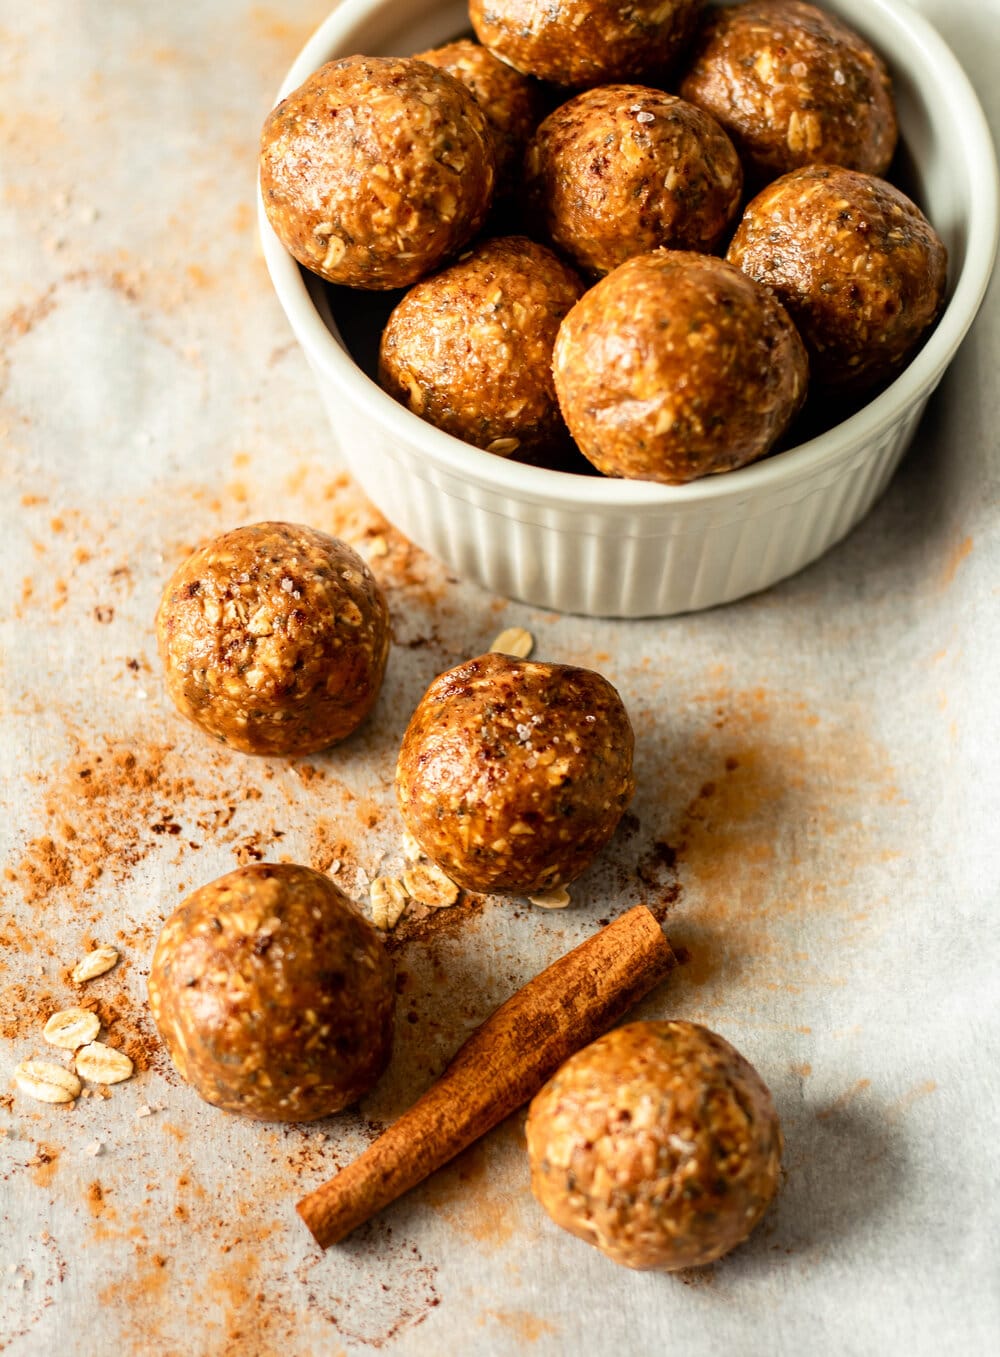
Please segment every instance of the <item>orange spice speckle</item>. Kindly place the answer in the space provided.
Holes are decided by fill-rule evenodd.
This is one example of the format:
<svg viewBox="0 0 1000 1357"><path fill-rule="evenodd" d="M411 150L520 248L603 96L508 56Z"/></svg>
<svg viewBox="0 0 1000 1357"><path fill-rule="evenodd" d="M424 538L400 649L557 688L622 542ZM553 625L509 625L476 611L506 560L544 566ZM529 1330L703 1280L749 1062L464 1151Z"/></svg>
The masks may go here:
<svg viewBox="0 0 1000 1357"><path fill-rule="evenodd" d="M59 1164L59 1153L58 1149L50 1145L39 1143L36 1147L36 1152L33 1158L28 1162L28 1166L32 1171L31 1176L34 1183L41 1188L48 1188L52 1182Z"/></svg>
<svg viewBox="0 0 1000 1357"><path fill-rule="evenodd" d="M934 1093L938 1086L935 1080L929 1079L911 1088L892 1103L887 1110L887 1115L890 1121L896 1121L906 1114L915 1102Z"/></svg>
<svg viewBox="0 0 1000 1357"><path fill-rule="evenodd" d="M973 540L971 536L966 536L950 552L940 579L940 586L942 590L949 588L954 581L962 562L971 554L973 547Z"/></svg>
<svg viewBox="0 0 1000 1357"><path fill-rule="evenodd" d="M871 1081L866 1078L860 1078L827 1107L817 1112L816 1116L818 1120L827 1120L840 1112L850 1103L862 1093L870 1087Z"/></svg>
<svg viewBox="0 0 1000 1357"><path fill-rule="evenodd" d="M558 1328L550 1322L527 1311L503 1309L487 1309L482 1312L477 1322L481 1327L491 1322L498 1324L508 1331L521 1343L536 1343L542 1336L558 1334Z"/></svg>

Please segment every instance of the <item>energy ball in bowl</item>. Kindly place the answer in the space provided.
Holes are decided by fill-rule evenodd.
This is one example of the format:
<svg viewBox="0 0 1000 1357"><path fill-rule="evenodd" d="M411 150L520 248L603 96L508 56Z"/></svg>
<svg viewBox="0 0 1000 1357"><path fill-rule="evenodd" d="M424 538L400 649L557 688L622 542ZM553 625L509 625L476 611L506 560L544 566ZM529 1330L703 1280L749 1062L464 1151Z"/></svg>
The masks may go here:
<svg viewBox="0 0 1000 1357"><path fill-rule="evenodd" d="M803 344L785 310L768 292L724 260L691 252L660 250L628 259L586 293L564 320L555 344L553 364L556 389L565 420L582 453L605 475L677 484L739 467L758 459L773 447L802 405L807 389L808 364Z"/></svg>
<svg viewBox="0 0 1000 1357"><path fill-rule="evenodd" d="M541 87L531 78L520 73L494 56L481 45L468 39L462 39L444 46L419 53L416 58L449 72L469 89L483 109L493 131L498 193L510 194L518 185L524 149L543 112Z"/></svg>
<svg viewBox="0 0 1000 1357"><path fill-rule="evenodd" d="M809 351L812 378L817 389L847 395L863 395L890 381L912 354L945 305L947 249L923 214L907 196L882 179L834 166L813 165L778 178L749 203L726 257L776 296L792 316Z"/></svg>
<svg viewBox="0 0 1000 1357"><path fill-rule="evenodd" d="M374 290L407 286L434 269L475 235L490 208L495 178L493 135L485 114L467 88L447 72L414 59L351 56L325 64L277 106L264 122L260 155L261 196L272 229L295 259L330 282Z"/></svg>
<svg viewBox="0 0 1000 1357"><path fill-rule="evenodd" d="M618 693L602 676L587 669L526 661L492 652L443 673L430 686L411 719L403 739L396 772L397 797L404 823L425 853L466 890L532 895L574 880L609 841L634 792L632 727Z"/></svg>
<svg viewBox="0 0 1000 1357"><path fill-rule="evenodd" d="M703 0L579 0L541 4L536 0L470 0L470 20L480 42L517 70L561 85L583 87L660 73L672 63L692 34Z"/></svg>
<svg viewBox="0 0 1000 1357"><path fill-rule="evenodd" d="M733 144L712 117L679 98L645 86L621 84L584 91L551 113L538 128L525 158L528 199L533 215L544 224L554 243L589 274L605 274L630 257L662 246L710 252L716 248L739 209L743 173Z"/></svg>
<svg viewBox="0 0 1000 1357"><path fill-rule="evenodd" d="M492 239L446 270L412 288L392 312L380 343L379 382L391 395L427 422L482 449L504 456L527 456L568 441L555 394L551 370L552 347L562 319L584 291L578 276L547 248L520 236Z"/></svg>
<svg viewBox="0 0 1000 1357"><path fill-rule="evenodd" d="M533 1193L555 1223L599 1249L614 1262L636 1269L673 1271L714 1262L749 1236L778 1190L782 1147L780 1126L769 1091L752 1066L725 1040L700 1025L684 1021L637 1022L608 1033L569 1059L531 1102L526 1129Z"/></svg>
<svg viewBox="0 0 1000 1357"><path fill-rule="evenodd" d="M342 1110L370 1090L388 1063L392 1042L395 989L393 966L374 928L329 878L304 866L258 864L236 870L194 891L169 917L158 939L148 983L152 1016L176 1068L206 1101L233 1112L264 1120L309 1121Z"/></svg>
<svg viewBox="0 0 1000 1357"><path fill-rule="evenodd" d="M897 140L897 123L889 75L883 61L866 41L831 15L798 0L754 0L737 6L713 9L695 43L690 65L679 89L683 97L711 112L730 135L744 161L748 180L759 185L802 164L825 161L881 175L890 164Z"/></svg>
<svg viewBox="0 0 1000 1357"><path fill-rule="evenodd" d="M351 734L371 711L382 683L390 641L389 617L384 595L365 562L343 542L302 525L268 521L230 531L197 550L178 567L164 591L155 622L168 693L181 713L215 738L242 752L265 755L302 755L320 750Z"/></svg>

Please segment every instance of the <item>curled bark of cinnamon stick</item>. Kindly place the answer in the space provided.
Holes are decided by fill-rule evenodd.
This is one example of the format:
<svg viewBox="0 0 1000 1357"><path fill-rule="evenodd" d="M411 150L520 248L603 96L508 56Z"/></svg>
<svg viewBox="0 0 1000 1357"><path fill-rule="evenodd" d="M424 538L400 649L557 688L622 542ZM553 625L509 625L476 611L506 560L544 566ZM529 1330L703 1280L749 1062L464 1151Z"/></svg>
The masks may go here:
<svg viewBox="0 0 1000 1357"><path fill-rule="evenodd" d="M671 948L653 914L644 906L637 906L543 971L495 1011L466 1041L437 1082L353 1163L298 1203L297 1210L322 1248L342 1240L357 1227L434 1172L531 1098L566 1058L604 1032L658 982L676 964Z"/></svg>

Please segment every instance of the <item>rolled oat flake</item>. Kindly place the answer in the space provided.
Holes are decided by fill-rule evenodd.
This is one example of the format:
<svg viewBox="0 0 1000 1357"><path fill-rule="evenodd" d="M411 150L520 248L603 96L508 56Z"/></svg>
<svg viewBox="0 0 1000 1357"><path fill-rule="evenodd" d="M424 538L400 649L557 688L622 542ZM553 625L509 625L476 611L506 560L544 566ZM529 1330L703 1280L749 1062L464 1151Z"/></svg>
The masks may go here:
<svg viewBox="0 0 1000 1357"><path fill-rule="evenodd" d="M101 945L91 951L74 966L71 975L72 980L79 985L110 971L118 962L120 955L117 949L110 945Z"/></svg>
<svg viewBox="0 0 1000 1357"><path fill-rule="evenodd" d="M133 1061L123 1052L97 1041L93 1041L76 1052L76 1070L79 1075L90 1082L107 1085L117 1083L129 1078L134 1071Z"/></svg>
<svg viewBox="0 0 1000 1357"><path fill-rule="evenodd" d="M30 1059L21 1063L15 1068L14 1077L18 1088L29 1097L48 1103L65 1103L74 1101L81 1093L81 1083L72 1071L48 1061Z"/></svg>
<svg viewBox="0 0 1000 1357"><path fill-rule="evenodd" d="M53 1014L47 1021L43 1030L44 1039L51 1044L67 1050L74 1050L93 1041L100 1029L100 1020L93 1011L77 1007L72 1007Z"/></svg>

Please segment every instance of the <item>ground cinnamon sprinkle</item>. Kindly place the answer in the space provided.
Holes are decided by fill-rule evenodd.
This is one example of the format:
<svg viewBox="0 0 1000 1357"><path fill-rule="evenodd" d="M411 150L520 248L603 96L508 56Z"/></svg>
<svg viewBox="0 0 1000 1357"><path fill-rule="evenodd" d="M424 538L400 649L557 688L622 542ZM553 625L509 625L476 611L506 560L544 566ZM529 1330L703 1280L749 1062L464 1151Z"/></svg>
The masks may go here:
<svg viewBox="0 0 1000 1357"><path fill-rule="evenodd" d="M437 936L455 936L464 931L470 920L484 911L488 897L462 892L457 903L450 907L442 909L430 908L411 900L396 926L386 937L386 945L391 954L398 952L407 944L421 942ZM500 903L499 908L510 907Z"/></svg>
<svg viewBox="0 0 1000 1357"><path fill-rule="evenodd" d="M25 904L42 904L55 894L73 892L81 901L100 879L122 884L157 845L183 836L182 820L192 816L196 830L218 842L232 842L243 836L242 856L238 848L237 861L261 860L264 845L282 839L284 831L273 827L248 834L233 823L242 804L259 800L263 792L250 778L258 772L265 781L274 774L264 764L252 771L231 761L226 751L219 751L218 762L196 780L185 770L192 765L184 750L166 743L138 741L124 750L110 737L102 737L88 747L79 738L77 752L60 768L35 779L45 785L40 815L46 831L28 840L18 861L4 870L4 879L18 888ZM183 842L184 849L200 847L198 841Z"/></svg>
<svg viewBox="0 0 1000 1357"><path fill-rule="evenodd" d="M110 1046L123 1050L132 1061L137 1072L155 1068L158 1072L172 1077L172 1067L157 1035L145 1002L136 1002L128 991L121 989L110 999L100 998L86 999L79 1006L96 1011L102 1023L101 1040Z"/></svg>
<svg viewBox="0 0 1000 1357"><path fill-rule="evenodd" d="M316 820L312 828L311 839L308 855L308 865L321 872L331 872L337 863L349 866L357 866L352 847L342 835L334 822L323 816Z"/></svg>
<svg viewBox="0 0 1000 1357"><path fill-rule="evenodd" d="M41 904L54 892L72 889L84 893L106 874L121 883L153 847L164 819L161 809L165 801L181 804L194 788L192 778L165 770L171 746L148 744L137 750L121 750L107 738L93 750L82 750L47 781L42 810L49 832L30 839L17 865L4 871L6 879L19 887L26 904Z"/></svg>
<svg viewBox="0 0 1000 1357"><path fill-rule="evenodd" d="M57 1170L60 1152L55 1146L39 1143L36 1147L36 1152L33 1158L28 1161L26 1167L32 1170L32 1179L35 1185L45 1189L50 1186Z"/></svg>
<svg viewBox="0 0 1000 1357"><path fill-rule="evenodd" d="M29 982L19 982L0 989L0 1038L11 1040L24 1036L27 1030L36 1026L38 1030L50 1014L65 1006L47 986L48 982L35 983Z"/></svg>

